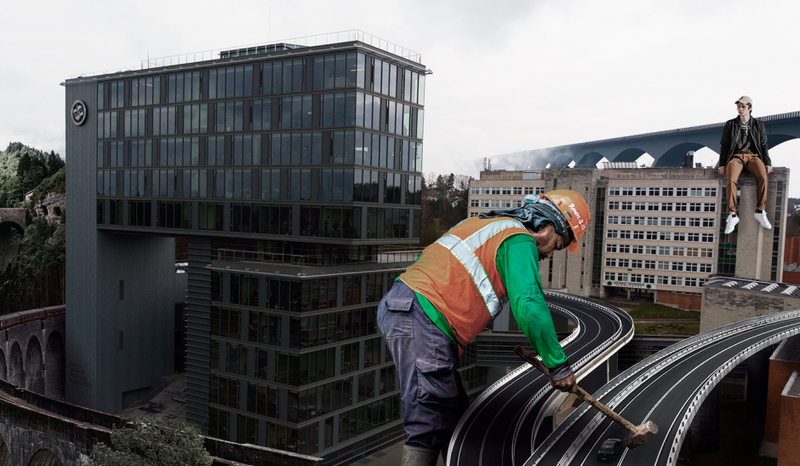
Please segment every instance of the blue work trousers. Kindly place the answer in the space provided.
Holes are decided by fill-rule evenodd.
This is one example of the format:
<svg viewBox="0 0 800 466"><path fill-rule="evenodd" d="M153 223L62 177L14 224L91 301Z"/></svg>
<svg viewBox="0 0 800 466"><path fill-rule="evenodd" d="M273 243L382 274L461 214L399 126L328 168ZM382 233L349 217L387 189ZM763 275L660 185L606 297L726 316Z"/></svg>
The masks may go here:
<svg viewBox="0 0 800 466"><path fill-rule="evenodd" d="M405 430L408 435L406 445L438 450L448 442L461 417L468 407L468 399L456 369L459 353L457 345L434 324L423 310L413 290L398 280L380 303L378 310L378 325L387 343L399 376Z"/></svg>

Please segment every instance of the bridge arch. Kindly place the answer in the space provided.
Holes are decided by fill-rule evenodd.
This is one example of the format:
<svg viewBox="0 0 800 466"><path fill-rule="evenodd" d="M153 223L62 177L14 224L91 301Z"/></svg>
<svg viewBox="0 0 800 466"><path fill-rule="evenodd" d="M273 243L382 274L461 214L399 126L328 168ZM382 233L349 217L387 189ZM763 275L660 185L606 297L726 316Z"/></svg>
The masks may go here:
<svg viewBox="0 0 800 466"><path fill-rule="evenodd" d="M11 466L10 462L9 453L9 448L4 438L0 434L0 466Z"/></svg>
<svg viewBox="0 0 800 466"><path fill-rule="evenodd" d="M24 375L22 353L19 343L15 341L12 346L8 366L8 381L13 384L19 387L24 387Z"/></svg>
<svg viewBox="0 0 800 466"><path fill-rule="evenodd" d="M556 158L551 162L550 168L563 168L568 166L573 160L571 156L566 154L562 154Z"/></svg>
<svg viewBox="0 0 800 466"><path fill-rule="evenodd" d="M30 338L28 342L25 360L25 383L24 387L29 390L42 394L44 393L43 362L43 355L41 345L38 338L35 335Z"/></svg>
<svg viewBox="0 0 800 466"><path fill-rule="evenodd" d="M45 360L46 381L45 386L45 395L51 398L63 400L65 395L65 389L64 385L65 377L65 356L63 340L61 334L57 331L52 331L49 335L46 343Z"/></svg>
<svg viewBox="0 0 800 466"><path fill-rule="evenodd" d="M595 168L597 164L605 155L595 151L593 151L586 154L575 164L579 167L591 168Z"/></svg>
<svg viewBox="0 0 800 466"><path fill-rule="evenodd" d="M617 162L634 162L642 155L647 151L637 148L628 148L619 153L612 161Z"/></svg>
<svg viewBox="0 0 800 466"><path fill-rule="evenodd" d="M768 137L769 148L773 148L784 142L795 139L798 139L798 136L783 134L770 134Z"/></svg>
<svg viewBox="0 0 800 466"><path fill-rule="evenodd" d="M42 448L35 452L31 459L28 463L28 466L63 466L63 463L56 453L51 450Z"/></svg>
<svg viewBox="0 0 800 466"><path fill-rule="evenodd" d="M5 354L1 348L0 351L0 379L5 380L9 379L8 378L7 367ZM2 463L0 463L0 466L2 466Z"/></svg>
<svg viewBox="0 0 800 466"><path fill-rule="evenodd" d="M685 142L672 147L654 162L653 167L681 167L683 164L683 157L690 151L695 151L704 147L707 145L693 142Z"/></svg>

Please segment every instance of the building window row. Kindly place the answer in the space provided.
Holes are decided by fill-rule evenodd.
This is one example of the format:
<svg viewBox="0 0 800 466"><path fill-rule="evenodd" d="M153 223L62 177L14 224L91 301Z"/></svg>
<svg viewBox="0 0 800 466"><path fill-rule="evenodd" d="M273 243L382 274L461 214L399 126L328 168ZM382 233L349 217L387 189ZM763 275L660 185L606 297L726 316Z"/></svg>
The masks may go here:
<svg viewBox="0 0 800 466"><path fill-rule="evenodd" d="M696 228L701 227L712 228L716 228L716 218L682 217L655 217L633 216L607 216L607 224L612 225L636 225L659 226L691 227Z"/></svg>
<svg viewBox="0 0 800 466"><path fill-rule="evenodd" d="M265 446L275 449L310 455L318 451L319 424L315 423L297 428L269 421L261 421L257 418L219 408L215 406L209 406L209 434L216 437L241 443L259 444L262 436L265 440ZM235 423L237 435L233 438L229 438L229 433L233 430L231 423Z"/></svg>
<svg viewBox="0 0 800 466"><path fill-rule="evenodd" d="M418 205L421 201L421 176L415 176L371 170L337 168L317 169L246 169L189 169L101 170L97 172L97 192L98 196L121 197L144 197L261 200L362 202L405 205Z"/></svg>
<svg viewBox="0 0 800 466"><path fill-rule="evenodd" d="M682 256L691 257L714 257L713 248L702 248L667 246L653 246L607 243L605 249L605 253L620 253L624 254Z"/></svg>
<svg viewBox="0 0 800 466"><path fill-rule="evenodd" d="M248 347L236 342L225 342L212 339L210 369L228 374L261 379L270 382L298 387L327 380L356 371L362 371L373 366L391 364L391 357L387 355L385 360L381 360L382 338L379 337L299 354L292 354L276 350ZM358 374L361 380L359 384L363 396L359 396L358 402L383 394L388 390L382 389L376 390L374 376L375 370ZM225 405L231 407L238 407L238 397L235 406ZM249 370L248 362L253 365Z"/></svg>
<svg viewBox="0 0 800 466"><path fill-rule="evenodd" d="M127 201L112 199L97 201L97 224L137 226L208 231L225 231L226 207L230 214L229 232L311 237L357 239L404 239L419 237L419 211L399 208L366 208L366 232L362 221L363 211L362 207L314 206L299 206L295 209L291 205L199 203L196 229L193 222L193 202L168 201ZM293 225L295 214L300 216L298 226ZM153 202L156 210L154 219L152 209ZM106 202L109 208L106 214Z"/></svg>
<svg viewBox="0 0 800 466"><path fill-rule="evenodd" d="M665 187L612 187L608 189L608 196L639 196L662 197L716 197L718 188L714 187L683 188Z"/></svg>
<svg viewBox="0 0 800 466"><path fill-rule="evenodd" d="M339 278L334 277L299 280L268 277L257 277L252 275L211 271L211 301L227 305L238 304L274 310L297 312L318 310L378 302L383 296L384 282L391 284L399 273L393 272L378 272L341 277L341 295L338 294ZM349 310L329 314L325 317L311 316L291 321L290 341L284 342L289 348L300 349L342 341L375 333L374 316L377 310L375 306L353 311ZM228 306L212 310L212 334L230 338L281 346L279 320L271 320L276 315L249 311L249 336L242 336L239 310L233 309ZM362 298L362 283L365 291ZM266 258L271 257L264 252Z"/></svg>
<svg viewBox="0 0 800 466"><path fill-rule="evenodd" d="M650 284L691 287L702 287L707 279L694 277L668 276L630 273L622 272L604 272L604 278L606 282L620 282Z"/></svg>
<svg viewBox="0 0 800 466"><path fill-rule="evenodd" d="M608 210L641 211L673 211L696 212L716 212L717 203L700 203L660 202L608 201L607 206Z"/></svg>
<svg viewBox="0 0 800 466"><path fill-rule="evenodd" d="M653 260L632 259L622 258L605 258L605 267L615 267L633 269L670 270L703 273L712 273L713 264L709 263L688 263Z"/></svg>
<svg viewBox="0 0 800 466"><path fill-rule="evenodd" d="M671 232L672 231L633 230L612 230L610 229L606 231L606 239L623 239L644 240L665 241L698 242L715 242L715 233Z"/></svg>
<svg viewBox="0 0 800 466"><path fill-rule="evenodd" d="M407 137L422 139L424 109L359 92L348 92L317 95L291 96L281 98L231 101L111 111L100 111L97 115L98 137L102 139L156 135L189 134L193 133L259 131L321 127L357 126Z"/></svg>
<svg viewBox="0 0 800 466"><path fill-rule="evenodd" d="M511 208L520 207L522 202L521 200L513 200L481 199L470 199L470 207L489 208Z"/></svg>
<svg viewBox="0 0 800 466"><path fill-rule="evenodd" d="M367 132L347 130L343 131L292 133L197 137L184 137L121 141L99 141L97 147L97 167L148 167L213 166L232 165L236 166L297 165L351 164L417 172L421 171L422 143Z"/></svg>
<svg viewBox="0 0 800 466"><path fill-rule="evenodd" d="M283 346L293 349L302 350L344 341L374 334L374 319L372 315L376 314L376 307L346 310L332 312L324 315L301 317L288 317L290 333L288 343L281 338L281 324L284 316L267 312L249 311L249 341L272 346ZM303 281L302 309L312 308L318 303L322 305L333 304L332 302L323 302L325 294L317 298L314 294L315 288L310 291L305 289L313 284ZM347 356L342 353L342 374L357 369L357 365L350 368ZM336 289L329 289L328 300L335 300ZM378 358L367 357L370 362L366 367L378 363ZM329 279L321 279L322 284ZM322 294L326 290L320 290ZM305 301L311 299L310 303ZM356 347L356 357L358 352Z"/></svg>
<svg viewBox="0 0 800 466"><path fill-rule="evenodd" d="M322 449L333 447L333 417L325 418L322 423L323 427L324 446L319 445L320 431L320 423L316 422L302 427L294 427L271 421L261 422L256 418L211 406L209 410L209 435L241 443L259 444L262 437L266 440L266 447L295 453L311 455ZM361 435L386 424L401 419L399 394L394 394L352 409L339 414L339 436L337 441L341 442ZM229 438L232 422L236 422L237 432L236 438ZM266 432L259 431L265 425Z"/></svg>
<svg viewBox="0 0 800 466"><path fill-rule="evenodd" d="M470 188L470 195L517 195L540 194L544 193L544 187L508 187L474 186Z"/></svg>

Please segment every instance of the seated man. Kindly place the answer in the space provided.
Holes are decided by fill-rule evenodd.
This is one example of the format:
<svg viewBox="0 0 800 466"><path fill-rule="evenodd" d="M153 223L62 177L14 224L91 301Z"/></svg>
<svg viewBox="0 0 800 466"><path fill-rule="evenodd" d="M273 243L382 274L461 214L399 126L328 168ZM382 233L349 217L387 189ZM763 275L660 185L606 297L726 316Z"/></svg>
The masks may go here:
<svg viewBox="0 0 800 466"><path fill-rule="evenodd" d="M732 233L739 221L737 213L737 197L738 179L743 167L754 174L757 181L757 207L754 216L764 229L771 229L771 225L766 216L765 207L767 192L767 175L773 171L768 151L767 135L763 123L751 116L752 110L752 99L747 96L741 96L736 102L739 116L726 122L722 135L720 156L718 171L721 175L727 175L727 196L728 216L726 225L725 234Z"/></svg>

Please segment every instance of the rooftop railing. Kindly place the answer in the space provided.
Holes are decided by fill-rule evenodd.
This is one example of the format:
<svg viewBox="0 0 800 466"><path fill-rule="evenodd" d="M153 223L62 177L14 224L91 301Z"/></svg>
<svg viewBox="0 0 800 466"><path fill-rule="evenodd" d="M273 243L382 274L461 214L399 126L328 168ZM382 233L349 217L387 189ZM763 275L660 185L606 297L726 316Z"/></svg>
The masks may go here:
<svg viewBox="0 0 800 466"><path fill-rule="evenodd" d="M318 46L351 41L358 41L415 62L421 63L421 54L359 30L348 30L309 36L286 39L256 44L175 55L157 58L148 58L141 61L141 69L145 69L191 63L238 56L242 56L308 47Z"/></svg>

